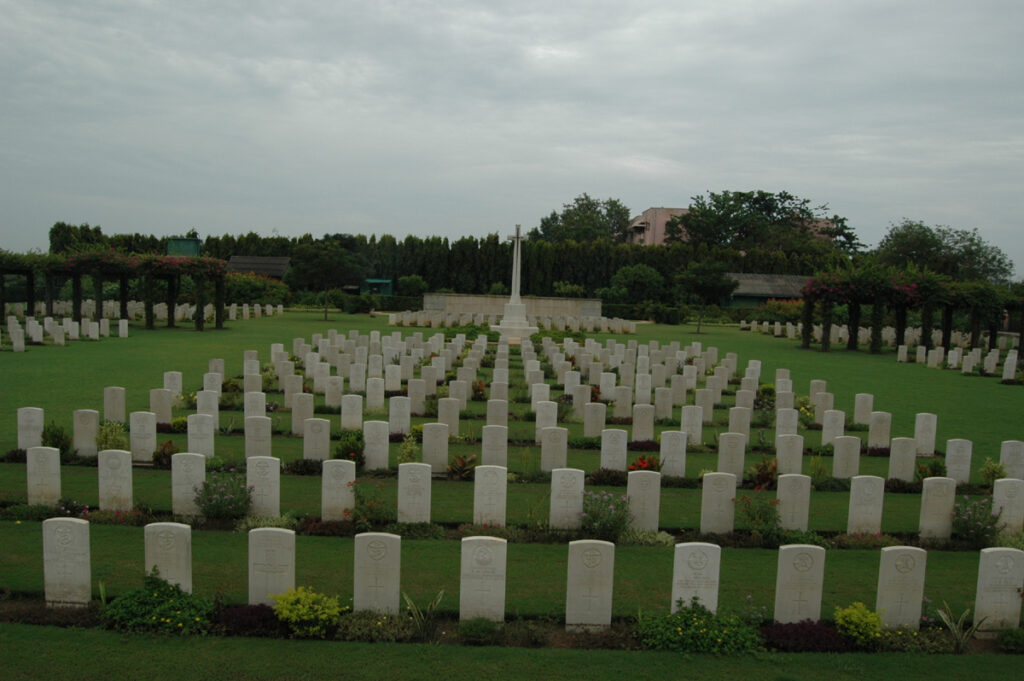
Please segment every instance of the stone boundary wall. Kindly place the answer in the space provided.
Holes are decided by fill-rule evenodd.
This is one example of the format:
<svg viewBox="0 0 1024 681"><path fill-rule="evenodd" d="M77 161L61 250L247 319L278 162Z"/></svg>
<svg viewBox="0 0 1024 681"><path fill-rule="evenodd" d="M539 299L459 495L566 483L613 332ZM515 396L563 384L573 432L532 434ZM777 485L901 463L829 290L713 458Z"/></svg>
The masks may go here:
<svg viewBox="0 0 1024 681"><path fill-rule="evenodd" d="M423 299L423 309L430 312L483 314L488 315L503 315L505 305L510 299L506 296L436 293L425 293ZM598 299L540 297L522 297L522 301L526 306L527 316L548 317L602 317L602 301Z"/></svg>

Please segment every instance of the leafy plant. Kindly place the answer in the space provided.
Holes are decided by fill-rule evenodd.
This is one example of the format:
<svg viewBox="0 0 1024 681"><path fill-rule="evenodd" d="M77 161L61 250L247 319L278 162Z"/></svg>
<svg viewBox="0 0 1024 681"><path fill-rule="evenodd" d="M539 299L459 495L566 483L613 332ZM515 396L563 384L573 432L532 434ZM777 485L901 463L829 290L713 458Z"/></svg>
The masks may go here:
<svg viewBox="0 0 1024 681"><path fill-rule="evenodd" d="M208 631L214 612L213 602L182 591L178 585L172 585L159 578L155 569L152 574L145 576L142 587L117 597L104 608L102 618L107 627L121 631L148 632L174 634L200 634Z"/></svg>
<svg viewBox="0 0 1024 681"><path fill-rule="evenodd" d="M412 640L416 633L412 619L407 616L386 615L371 611L358 611L347 613L339 618L336 639L347 641L376 642L402 642Z"/></svg>
<svg viewBox="0 0 1024 681"><path fill-rule="evenodd" d="M180 451L173 441L169 440L157 446L153 453L152 460L154 468L169 470L171 467L172 461L171 457Z"/></svg>
<svg viewBox="0 0 1024 681"><path fill-rule="evenodd" d="M299 525L301 519L290 513L278 516L258 516L248 515L238 520L235 525L235 532L246 533L253 529L268 528L277 528L295 530Z"/></svg>
<svg viewBox="0 0 1024 681"><path fill-rule="evenodd" d="M458 455L453 457L446 470L448 480L471 480L473 476L473 472L477 464L477 459L476 455Z"/></svg>
<svg viewBox="0 0 1024 681"><path fill-rule="evenodd" d="M1004 466L1001 462L997 462L986 456L986 460L979 470L979 474L985 486L991 488L996 480L1001 479L1006 477L1006 471Z"/></svg>
<svg viewBox="0 0 1024 681"><path fill-rule="evenodd" d="M944 608L938 610L939 617L949 634L953 645L953 653L962 655L967 649L980 627L987 618L983 618L967 626L967 620L970 614L970 608L966 609L955 621L948 603L943 601Z"/></svg>
<svg viewBox="0 0 1024 681"><path fill-rule="evenodd" d="M345 510L345 515L351 519L357 532L363 532L383 528L397 519L397 511L394 504L384 500L382 495L383 485L371 485L355 480L347 484L352 488L355 501L355 508Z"/></svg>
<svg viewBox="0 0 1024 681"><path fill-rule="evenodd" d="M730 654L755 652L763 647L756 627L744 622L738 615L722 614L713 614L695 599L688 604L680 602L678 611L669 615L648 617L641 614L636 623L636 634L643 647L648 649L692 653Z"/></svg>
<svg viewBox="0 0 1024 681"><path fill-rule="evenodd" d="M41 442L43 446L52 447L59 450L61 459L65 459L71 454L72 448L72 437L66 432L64 428L52 421L43 428L41 436Z"/></svg>
<svg viewBox="0 0 1024 681"><path fill-rule="evenodd" d="M855 602L845 608L835 607L835 618L836 626L840 633L855 643L859 649L872 650L879 646L882 635L882 619L880 614L869 609L862 602Z"/></svg>
<svg viewBox="0 0 1024 681"><path fill-rule="evenodd" d="M763 453L759 461L750 466L746 472L746 479L752 483L755 491L770 489L774 486L777 468L777 460L774 456L770 459Z"/></svg>
<svg viewBox="0 0 1024 681"><path fill-rule="evenodd" d="M967 496L963 496L963 503L959 502L954 505L952 523L952 535L976 549L986 548L995 544L998 535L1005 525L999 522L1002 509L992 512L992 497L984 497L978 500L971 502Z"/></svg>
<svg viewBox="0 0 1024 681"><path fill-rule="evenodd" d="M939 458L934 458L919 464L915 471L915 482L922 482L929 477L945 477L947 470L944 461Z"/></svg>
<svg viewBox="0 0 1024 681"><path fill-rule="evenodd" d="M127 432L122 422L107 420L100 425L95 440L98 451L115 449L120 450L127 450L129 443Z"/></svg>
<svg viewBox="0 0 1024 681"><path fill-rule="evenodd" d="M997 638L999 651L1006 653L1024 654L1024 629L1020 628L1013 628L1000 631Z"/></svg>
<svg viewBox="0 0 1024 681"><path fill-rule="evenodd" d="M355 461L357 470L361 470L365 463L365 457L364 453L365 443L362 430L342 430L337 444L334 451L334 458Z"/></svg>
<svg viewBox="0 0 1024 681"><path fill-rule="evenodd" d="M628 465L628 471L659 471L661 467L661 463L657 457L652 455L648 456L648 455L641 454L634 463Z"/></svg>
<svg viewBox="0 0 1024 681"><path fill-rule="evenodd" d="M397 460L399 464L406 463L414 463L420 461L420 449L414 435L411 433L406 435L398 449L398 453Z"/></svg>
<svg viewBox="0 0 1024 681"><path fill-rule="evenodd" d="M301 586L296 589L290 589L284 593L270 596L276 601L273 607L275 615L289 626L292 635L298 638L326 638L333 635L337 628L338 619L341 613L341 608L338 597L330 597L305 586Z"/></svg>
<svg viewBox="0 0 1024 681"><path fill-rule="evenodd" d="M581 515L580 535L589 538L617 542L622 534L628 529L632 519L632 514L629 509L629 501L627 495L616 495L606 491L584 491L583 496L583 509Z"/></svg>
<svg viewBox="0 0 1024 681"><path fill-rule="evenodd" d="M173 417L170 425L171 432L180 434L181 433L187 433L187 417Z"/></svg>
<svg viewBox="0 0 1024 681"><path fill-rule="evenodd" d="M753 534L761 538L766 546L778 545L781 528L781 522L777 508L779 501L766 494L756 494L752 496L742 495L736 498L736 507L741 517L750 528Z"/></svg>
<svg viewBox="0 0 1024 681"><path fill-rule="evenodd" d="M445 592L442 588L436 595L424 608L420 608L406 592L401 593L406 606L406 612L411 620L416 633L416 639L423 641L433 640L436 627L437 608L443 599Z"/></svg>
<svg viewBox="0 0 1024 681"><path fill-rule="evenodd" d="M203 516L208 519L238 519L247 515L252 504L252 495L254 487L246 484L246 480L243 474L234 472L233 468L226 472L217 472L209 473L203 484L196 489L195 502Z"/></svg>
<svg viewBox="0 0 1024 681"><path fill-rule="evenodd" d="M494 645L500 643L501 630L496 622L483 617L477 617L460 622L458 627L459 637L462 644L476 646Z"/></svg>

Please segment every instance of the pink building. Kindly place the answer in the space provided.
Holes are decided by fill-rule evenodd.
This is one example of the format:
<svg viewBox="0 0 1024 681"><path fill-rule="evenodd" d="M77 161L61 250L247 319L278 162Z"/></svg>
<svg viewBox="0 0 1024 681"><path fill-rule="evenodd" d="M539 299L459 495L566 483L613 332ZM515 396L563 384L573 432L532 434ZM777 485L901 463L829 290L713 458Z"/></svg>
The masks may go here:
<svg viewBox="0 0 1024 681"><path fill-rule="evenodd" d="M632 218L629 228L630 232L630 241L637 244L650 245L663 245L665 241L665 227L669 219L690 212L687 208L652 207L645 210L639 216Z"/></svg>

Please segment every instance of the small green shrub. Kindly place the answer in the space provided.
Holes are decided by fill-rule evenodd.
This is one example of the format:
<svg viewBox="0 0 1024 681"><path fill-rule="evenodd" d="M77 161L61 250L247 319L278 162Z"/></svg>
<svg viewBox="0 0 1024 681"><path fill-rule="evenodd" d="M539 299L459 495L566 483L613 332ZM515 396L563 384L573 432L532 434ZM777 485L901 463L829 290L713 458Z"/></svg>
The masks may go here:
<svg viewBox="0 0 1024 681"><path fill-rule="evenodd" d="M980 549L992 546L996 543L996 538L1005 525L1000 522L1001 509L993 512L992 499L987 497L971 502L967 496L962 496L963 501L954 504L952 523L952 533L953 537L965 542L973 548Z"/></svg>
<svg viewBox="0 0 1024 681"><path fill-rule="evenodd" d="M232 468L227 472L217 472L209 473L206 480L198 489L195 496L195 501L201 513L205 518L213 520L220 519L238 519L247 515L252 504L252 493L254 488L246 483L245 475L233 472Z"/></svg>
<svg viewBox="0 0 1024 681"><path fill-rule="evenodd" d="M632 519L627 496L599 490L600 491L585 491L583 498L583 510L581 517L580 533L583 537L608 541L617 542L619 538L628 528Z"/></svg>
<svg viewBox="0 0 1024 681"><path fill-rule="evenodd" d="M756 627L744 622L738 615L713 614L695 599L689 605L681 603L678 612L665 616L640 616L636 625L636 635L644 648L689 653L731 654L756 652L763 647Z"/></svg>
<svg viewBox="0 0 1024 681"><path fill-rule="evenodd" d="M278 619L288 624L293 636L299 638L326 638L335 634L341 609L338 597L330 597L306 587L301 586L296 589L290 589L284 593L270 596L275 600L274 612Z"/></svg>
<svg viewBox="0 0 1024 681"><path fill-rule="evenodd" d="M56 448L59 450L61 459L64 460L72 453L72 437L66 432L64 428L51 421L43 430L41 436L41 442L43 446Z"/></svg>
<svg viewBox="0 0 1024 681"><path fill-rule="evenodd" d="M187 417L173 417L170 425L172 433L178 433L178 434L187 432Z"/></svg>
<svg viewBox="0 0 1024 681"><path fill-rule="evenodd" d="M127 450L129 443L127 432L124 425L120 422L107 420L101 424L96 436L95 440L98 451L111 450Z"/></svg>
<svg viewBox="0 0 1024 681"><path fill-rule="evenodd" d="M945 477L947 472L945 464L943 460L939 458L935 458L919 464L915 471L915 482L922 482L929 477Z"/></svg>
<svg viewBox="0 0 1024 681"><path fill-rule="evenodd" d="M370 611L349 612L339 618L336 639L347 641L374 642L404 642L412 640L416 634L414 623L409 616L385 615Z"/></svg>
<svg viewBox="0 0 1024 681"><path fill-rule="evenodd" d="M414 463L420 461L420 450L415 437L411 432L404 437L398 449L397 461L399 464L406 463Z"/></svg>
<svg viewBox="0 0 1024 681"><path fill-rule="evenodd" d="M1005 653L1020 654L1024 654L1024 629L1020 628L1002 630L998 635L997 644L1000 651Z"/></svg>
<svg viewBox="0 0 1024 681"><path fill-rule="evenodd" d="M674 546L676 542L675 537L667 532L650 530L628 529L619 536L619 543L623 545L658 546Z"/></svg>
<svg viewBox="0 0 1024 681"><path fill-rule="evenodd" d="M342 430L334 451L334 458L355 461L357 470L361 470L365 462L364 448L365 444L363 434L361 430Z"/></svg>
<svg viewBox="0 0 1024 681"><path fill-rule="evenodd" d="M473 477L473 473L477 464L477 459L476 455L458 455L453 457L446 470L448 480L471 480Z"/></svg>
<svg viewBox="0 0 1024 681"><path fill-rule="evenodd" d="M987 457L979 472L982 482L988 487L992 487L995 481L1006 477L1006 472L1005 468L1001 462L997 462L992 459Z"/></svg>
<svg viewBox="0 0 1024 681"><path fill-rule="evenodd" d="M396 522L397 516L397 511L394 504L385 500L382 494L383 486L366 484L357 480L348 484L352 487L355 501L355 508L347 512L350 516L357 532L363 532L382 529L388 525Z"/></svg>
<svg viewBox="0 0 1024 681"><path fill-rule="evenodd" d="M901 540L891 535L879 533L864 533L841 534L833 537L831 544L833 548L842 549L878 549L891 546L897 546L901 544Z"/></svg>
<svg viewBox="0 0 1024 681"><path fill-rule="evenodd" d="M291 514L285 514L278 516L258 516L248 515L238 520L235 525L235 532L246 533L252 529L271 528L276 528L294 530L298 528L301 520L296 516Z"/></svg>
<svg viewBox="0 0 1024 681"><path fill-rule="evenodd" d="M477 617L460 622L458 627L459 639L465 645L477 646L496 645L500 643L502 630L497 623L484 617Z"/></svg>
<svg viewBox="0 0 1024 681"><path fill-rule="evenodd" d="M182 591L179 586L170 584L159 578L155 570L153 574L146 576L142 587L122 595L107 604L102 613L102 619L109 628L121 631L146 632L173 634L202 634L209 630L215 610L213 602Z"/></svg>
<svg viewBox="0 0 1024 681"><path fill-rule="evenodd" d="M173 454L178 453L179 450L172 440L168 440L158 446L154 451L152 457L152 463L154 468L167 470L171 469L172 459Z"/></svg>
<svg viewBox="0 0 1024 681"><path fill-rule="evenodd" d="M873 650L879 646L882 636L882 619L880 614L869 609L862 602L856 602L845 608L835 607L835 620L837 628L841 634L855 643L861 650Z"/></svg>

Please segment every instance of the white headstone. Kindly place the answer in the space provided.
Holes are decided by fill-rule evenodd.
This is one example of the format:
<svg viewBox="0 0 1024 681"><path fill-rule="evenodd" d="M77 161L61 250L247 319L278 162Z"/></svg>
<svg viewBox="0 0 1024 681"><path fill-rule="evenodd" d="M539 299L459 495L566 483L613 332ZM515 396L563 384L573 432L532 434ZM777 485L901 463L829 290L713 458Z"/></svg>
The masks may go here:
<svg viewBox="0 0 1024 681"><path fill-rule="evenodd" d="M389 465L389 424L385 421L367 421L363 423L365 470L387 469Z"/></svg>
<svg viewBox="0 0 1024 681"><path fill-rule="evenodd" d="M160 578L168 583L177 585L186 593L192 593L192 564L191 527L185 524L170 522L148 523L144 529L145 560L144 562L146 574L151 574L155 568Z"/></svg>
<svg viewBox="0 0 1024 681"><path fill-rule="evenodd" d="M125 389L121 387L112 386L104 388L103 399L104 397L104 405L103 416L104 420L117 421L122 423L126 423L126 396Z"/></svg>
<svg viewBox="0 0 1024 681"><path fill-rule="evenodd" d="M807 531L808 527L809 506L811 486L811 478L805 475L795 474L783 474L778 476L777 483L777 496L778 504L776 508L780 522L780 527L785 530Z"/></svg>
<svg viewBox="0 0 1024 681"><path fill-rule="evenodd" d="M921 503L919 519L919 530L921 539L935 539L944 541L950 538L952 530L952 516L955 499L956 483L952 478L944 477L928 477L923 482L922 486Z"/></svg>
<svg viewBox="0 0 1024 681"><path fill-rule="evenodd" d="M1024 581L1024 551L1011 548L984 548L980 552L975 602L974 621L985 620L979 631L991 631L1016 628L1020 626L1021 610L1022 605L1021 586Z"/></svg>
<svg viewBox="0 0 1024 681"><path fill-rule="evenodd" d="M347 394L342 397L341 418L341 428L344 430L362 430L363 426L363 416L362 411L363 399L361 395L353 394Z"/></svg>
<svg viewBox="0 0 1024 681"><path fill-rule="evenodd" d="M261 528L248 531L249 605L274 605L272 595L281 594L295 587L295 533L291 530L276 528Z"/></svg>
<svg viewBox="0 0 1024 681"><path fill-rule="evenodd" d="M46 604L50 607L86 607L91 599L91 567L89 525L88 521L76 518L50 518L42 522L44 571L44 589Z"/></svg>
<svg viewBox="0 0 1024 681"><path fill-rule="evenodd" d="M561 427L548 427L541 432L541 470L547 472L560 468L566 468L567 456L568 429Z"/></svg>
<svg viewBox="0 0 1024 681"><path fill-rule="evenodd" d="M832 477L839 479L849 479L859 474L861 441L859 437L853 436L838 436L833 439L832 443L834 448Z"/></svg>
<svg viewBox="0 0 1024 681"><path fill-rule="evenodd" d="M918 456L933 456L935 452L937 420L937 415L929 413L917 413L915 419L915 433L914 437Z"/></svg>
<svg viewBox="0 0 1024 681"><path fill-rule="evenodd" d="M26 450L33 447L38 447L42 445L42 432L44 428L44 409L33 407L24 407L17 410L18 448Z"/></svg>
<svg viewBox="0 0 1024 681"><path fill-rule="evenodd" d="M659 526L660 498L660 489L661 473L654 471L638 471L629 471L627 475L627 493L629 500L629 507L632 518L630 525L633 529L649 531L657 531Z"/></svg>
<svg viewBox="0 0 1024 681"><path fill-rule="evenodd" d="M824 573L825 549L819 546L795 544L779 547L775 599L774 620L782 624L800 622L806 620L816 621L820 619L821 601Z"/></svg>
<svg viewBox="0 0 1024 681"><path fill-rule="evenodd" d="M917 630L920 625L925 578L927 553L924 549L906 546L882 547L880 561L875 610L881 615L883 626L890 628L906 628Z"/></svg>
<svg viewBox="0 0 1024 681"><path fill-rule="evenodd" d="M701 606L713 613L717 612L721 559L721 547L715 544L700 542L689 542L675 544L673 566L673 578L671 596L671 612L677 612L681 606L688 607L695 598Z"/></svg>
<svg viewBox="0 0 1024 681"><path fill-rule="evenodd" d="M272 453L272 420L265 416L246 417L244 425L245 436L245 455L247 459L254 457L269 457Z"/></svg>
<svg viewBox="0 0 1024 681"><path fill-rule="evenodd" d="M881 526L884 492L884 480L877 476L860 475L852 478L848 514L847 533L852 534L858 533L877 534L881 531Z"/></svg>
<svg viewBox="0 0 1024 681"><path fill-rule="evenodd" d="M477 525L486 525L504 526L506 517L507 481L507 468L500 466L481 465L476 467L474 473L474 492L473 523Z"/></svg>
<svg viewBox="0 0 1024 681"><path fill-rule="evenodd" d="M890 441L892 414L888 412L875 411L870 414L869 424L868 445L868 449L890 447Z"/></svg>
<svg viewBox="0 0 1024 681"><path fill-rule="evenodd" d="M73 448L79 457L92 458L97 455L96 437L99 429L99 411L87 409L74 410L73 417Z"/></svg>
<svg viewBox="0 0 1024 681"><path fill-rule="evenodd" d="M171 457L172 503L172 511L175 516L200 516L200 510L195 500L198 489L205 483L205 471L206 457L198 453L175 453Z"/></svg>
<svg viewBox="0 0 1024 681"><path fill-rule="evenodd" d="M105 450L98 453L99 508L104 511L129 511L133 505L132 470L131 453L123 450Z"/></svg>
<svg viewBox="0 0 1024 681"><path fill-rule="evenodd" d="M574 529L579 527L581 519L584 485L584 471L577 469L560 468L552 470L549 521L550 527L554 529Z"/></svg>
<svg viewBox="0 0 1024 681"><path fill-rule="evenodd" d="M1006 477L1011 478L1024 479L1024 441L1016 440L1010 440L1001 442L1000 455L1000 462L1003 466L1006 473Z"/></svg>
<svg viewBox="0 0 1024 681"><path fill-rule="evenodd" d="M423 423L423 431L422 454L424 464L430 464L433 475L441 475L445 473L448 463L448 426L443 423Z"/></svg>
<svg viewBox="0 0 1024 681"><path fill-rule="evenodd" d="M257 456L247 458L246 465L246 484L252 488L252 501L251 514L260 517L278 517L280 513L280 459L270 456Z"/></svg>
<svg viewBox="0 0 1024 681"><path fill-rule="evenodd" d="M353 606L353 611L372 611L388 615L397 614L399 610L401 564L401 537L392 533L360 533L355 536Z"/></svg>
<svg viewBox="0 0 1024 681"><path fill-rule="evenodd" d="M330 420L321 418L307 418L304 423L303 444L303 459L322 460L330 458L330 444L331 424Z"/></svg>
<svg viewBox="0 0 1024 681"><path fill-rule="evenodd" d="M993 492L992 512L1000 514L999 521L1005 526L1003 530L1004 534L1020 534L1024 528L1024 480L1013 478L1005 478L994 481Z"/></svg>
<svg viewBox="0 0 1024 681"><path fill-rule="evenodd" d="M668 477L685 477L687 438L686 432L666 430L661 433L660 454L661 474Z"/></svg>
<svg viewBox="0 0 1024 681"><path fill-rule="evenodd" d="M157 446L156 417L152 412L132 412L129 419L130 423L130 448L133 461L151 462L153 454Z"/></svg>
<svg viewBox="0 0 1024 681"><path fill-rule="evenodd" d="M568 565L566 607L566 631L583 631L600 629L610 626L611 620L614 568L615 545L609 542L593 540L579 540L568 543Z"/></svg>
<svg viewBox="0 0 1024 681"><path fill-rule="evenodd" d="M321 502L321 516L323 521L342 521L348 518L347 512L355 508L354 487L356 476L356 462L349 460L332 459L323 461L322 465Z"/></svg>
<svg viewBox="0 0 1024 681"><path fill-rule="evenodd" d="M483 536L463 537L461 544L460 615L460 620L483 618L496 622L504 622L507 547L505 539Z"/></svg>
<svg viewBox="0 0 1024 681"><path fill-rule="evenodd" d="M908 482L913 482L915 477L915 455L917 444L913 438L904 438L899 437L891 439L888 478Z"/></svg>
<svg viewBox="0 0 1024 681"><path fill-rule="evenodd" d="M27 499L29 505L57 506L61 496L61 485L60 454L59 449L51 447L34 446L28 448L26 452L26 465Z"/></svg>
<svg viewBox="0 0 1024 681"><path fill-rule="evenodd" d="M720 434L719 441L717 463L717 472L733 474L737 480L742 480L744 471L744 461L746 437L741 433L734 433L729 432Z"/></svg>
<svg viewBox="0 0 1024 681"><path fill-rule="evenodd" d="M735 508L734 503L737 478L732 473L705 473L702 482L700 532L704 534L732 534L734 527L734 518Z"/></svg>

